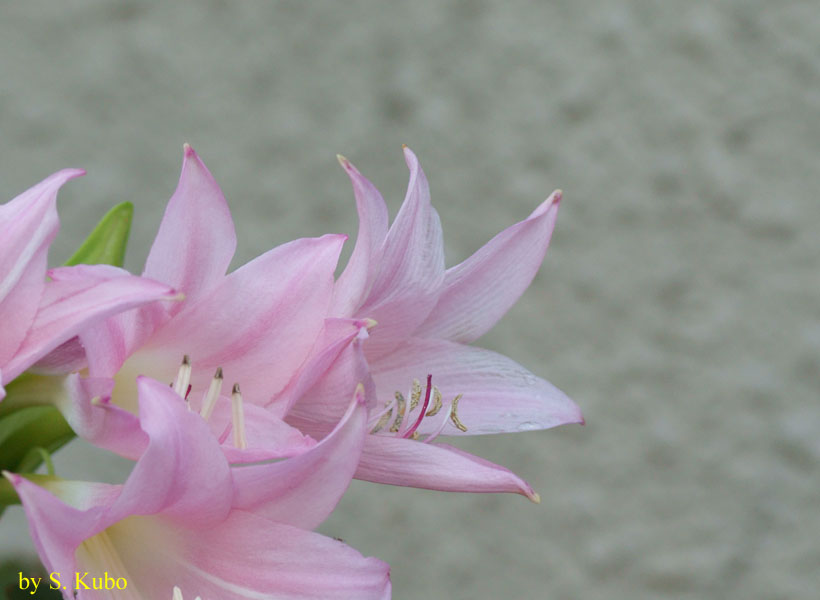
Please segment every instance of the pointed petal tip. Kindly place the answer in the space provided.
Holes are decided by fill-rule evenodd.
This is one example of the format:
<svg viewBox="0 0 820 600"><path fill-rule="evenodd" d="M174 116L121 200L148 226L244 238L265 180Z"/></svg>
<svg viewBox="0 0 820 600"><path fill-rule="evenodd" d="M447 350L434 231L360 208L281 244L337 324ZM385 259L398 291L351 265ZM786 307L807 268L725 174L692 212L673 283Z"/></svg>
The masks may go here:
<svg viewBox="0 0 820 600"><path fill-rule="evenodd" d="M553 205L554 204L560 204L561 201L563 197L563 191L560 189L556 189L551 195Z"/></svg>
<svg viewBox="0 0 820 600"><path fill-rule="evenodd" d="M348 168L352 166L350 162L346 157L341 154L336 154L337 161L338 161L341 166L347 170Z"/></svg>
<svg viewBox="0 0 820 600"><path fill-rule="evenodd" d="M406 144L402 144L403 154L404 152L405 159L409 166L412 164L417 164L418 162L417 156L415 154Z"/></svg>
<svg viewBox="0 0 820 600"><path fill-rule="evenodd" d="M65 181L86 175L87 173L85 169L77 168L66 168L57 173L63 177Z"/></svg>
<svg viewBox="0 0 820 600"><path fill-rule="evenodd" d="M4 477L10 482L12 486L16 488L22 480L21 476L6 470L2 470L0 473Z"/></svg>
<svg viewBox="0 0 820 600"><path fill-rule="evenodd" d="M357 404L364 405L366 404L366 397L364 385L360 381L357 385L354 395Z"/></svg>
<svg viewBox="0 0 820 600"><path fill-rule="evenodd" d="M196 153L190 144L186 142L186 143L183 144L183 149L184 157L187 158L195 157Z"/></svg>
<svg viewBox="0 0 820 600"><path fill-rule="evenodd" d="M541 503L541 499L540 495L536 492L532 492L526 496L535 504L539 504Z"/></svg>

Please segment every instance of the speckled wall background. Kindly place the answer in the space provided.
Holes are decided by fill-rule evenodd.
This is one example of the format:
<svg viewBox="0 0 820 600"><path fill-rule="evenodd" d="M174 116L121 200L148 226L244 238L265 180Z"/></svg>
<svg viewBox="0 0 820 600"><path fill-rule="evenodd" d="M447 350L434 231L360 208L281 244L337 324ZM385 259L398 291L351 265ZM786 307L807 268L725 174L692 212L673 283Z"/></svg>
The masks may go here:
<svg viewBox="0 0 820 600"><path fill-rule="evenodd" d="M523 218L555 187L566 193L546 265L520 303L480 344L509 355L568 392L582 406L589 425L553 431L470 439L463 446L508 466L530 480L544 500L538 507L517 496L452 495L355 483L323 531L392 563L395 598L536 598L597 600L658 598L815 599L820 553L820 284L820 202L820 9L815 2L516 2L311 3L227 2L171 3L31 0L0 4L0 188L6 200L60 167L82 166L89 174L61 192L62 232L50 255L55 265L69 255L104 209L127 199L138 208L128 266L138 271L177 177L183 141L192 143L220 182L232 207L240 240L235 266L291 237L357 229L352 193L334 154L343 153L380 187L394 213L403 197L407 176L399 145L410 144L423 162L443 222L449 265L461 260L505 226ZM58 455L58 471L68 476L122 479L128 466L77 443ZM30 553L21 510L15 508L0 521L0 554Z"/></svg>

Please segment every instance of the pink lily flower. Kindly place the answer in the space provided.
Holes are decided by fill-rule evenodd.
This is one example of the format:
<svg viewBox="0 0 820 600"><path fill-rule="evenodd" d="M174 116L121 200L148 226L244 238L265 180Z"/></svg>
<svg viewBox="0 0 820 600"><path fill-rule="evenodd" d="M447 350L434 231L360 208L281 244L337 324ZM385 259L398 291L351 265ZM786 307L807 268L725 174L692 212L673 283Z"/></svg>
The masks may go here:
<svg viewBox="0 0 820 600"><path fill-rule="evenodd" d="M6 395L2 385L11 381L89 324L117 313L156 300L174 298L177 294L169 286L147 279L133 276L120 269L103 265L70 267L47 270L47 252L59 228L56 206L57 191L67 181L84 174L83 170L67 169L54 174L0 207L0 337L0 400Z"/></svg>
<svg viewBox="0 0 820 600"><path fill-rule="evenodd" d="M204 420L187 408L187 403L165 384L143 377L137 381L141 427L149 437L147 447L123 486L38 478L39 483L5 472L20 497L39 556L49 572L60 573L65 598L100 598L127 598L151 600L186 595L225 600L273 598L282 599L385 599L390 597L389 566L375 558L365 558L345 544L309 531L327 516L347 486L358 461L366 431L366 411L360 389L342 419L326 439L298 457L254 467L231 468ZM92 585L105 586L106 577L121 584L119 588L96 592ZM263 495L257 481L271 479L273 483Z"/></svg>
<svg viewBox="0 0 820 600"><path fill-rule="evenodd" d="M283 389L305 359L321 331L333 291L333 274L345 236L335 235L293 241L273 249L226 276L237 243L229 208L216 182L194 151L186 144L180 182L168 205L142 274L173 286L185 294L185 300L170 306L149 306L118 316L83 332L80 338L86 350L90 378L81 383L86 393L77 393L63 406L68 420L77 433L96 444L136 459L146 443L135 424L136 394L134 383L139 374L167 382L173 382L178 392L190 400L191 409L202 414L222 443L232 462L249 462L299 454L316 443L261 406ZM215 381L242 382L243 398L249 399L236 408L230 389L213 391ZM231 428L240 435L223 436Z"/></svg>
<svg viewBox="0 0 820 600"><path fill-rule="evenodd" d="M517 492L539 501L529 484L506 469L445 444L431 443L440 435L474 435L544 429L568 423L584 423L578 407L560 390L505 356L469 345L497 322L528 287L544 258L554 226L561 195L557 190L526 219L506 229L461 264L445 270L440 219L431 204L427 181L414 154L405 147L405 158L411 173L407 196L392 226L388 229L388 210L378 190L345 158L338 158L352 181L360 220L359 234L351 259L336 284L330 315L340 317L375 320L379 325L370 328L368 341L348 347L339 357L340 372L332 367L314 391L295 402L291 397L285 402L289 422L318 437L344 408L332 390L357 383L349 379L351 361L372 375L379 404L371 408L370 431L356 477L370 481L448 491L493 492Z"/></svg>

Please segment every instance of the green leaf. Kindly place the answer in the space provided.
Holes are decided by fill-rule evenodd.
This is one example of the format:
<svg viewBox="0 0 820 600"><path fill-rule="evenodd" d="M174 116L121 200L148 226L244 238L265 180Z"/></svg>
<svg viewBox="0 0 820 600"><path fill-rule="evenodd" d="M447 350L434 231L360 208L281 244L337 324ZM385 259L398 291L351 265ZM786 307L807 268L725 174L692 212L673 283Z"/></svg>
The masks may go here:
<svg viewBox="0 0 820 600"><path fill-rule="evenodd" d="M29 471L38 467L43 456L28 454L32 447L41 447L51 454L76 436L60 412L53 406L31 406L17 411L0 420L0 469L18 472L23 462Z"/></svg>
<svg viewBox="0 0 820 600"><path fill-rule="evenodd" d="M133 216L133 205L129 202L124 202L112 208L102 219L76 252L65 264L69 266L80 264L107 264L122 267L124 262L125 253Z"/></svg>
<svg viewBox="0 0 820 600"><path fill-rule="evenodd" d="M60 412L54 406L31 406L17 411L0 420L0 469L20 473L33 472L42 462L46 462L49 473L53 475L53 466L50 460L50 455L76 436ZM19 503L19 499L7 480L0 478L0 516L7 505Z"/></svg>

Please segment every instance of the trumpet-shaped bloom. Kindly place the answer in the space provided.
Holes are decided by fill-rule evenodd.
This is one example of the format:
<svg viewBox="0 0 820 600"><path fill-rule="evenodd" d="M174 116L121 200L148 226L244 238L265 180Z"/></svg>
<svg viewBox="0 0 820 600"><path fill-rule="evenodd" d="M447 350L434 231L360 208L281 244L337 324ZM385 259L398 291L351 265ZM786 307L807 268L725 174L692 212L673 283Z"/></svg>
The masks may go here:
<svg viewBox="0 0 820 600"><path fill-rule="evenodd" d="M330 315L337 317L375 320L379 325L369 328L369 340L349 346L326 374L313 391L297 401L289 399L278 410L290 410L288 421L317 436L345 409L332 390L356 384L346 379L352 369L340 366L355 361L365 373L371 375L379 403L371 408L370 434L356 477L372 481L442 490L483 492L512 491L539 500L528 484L504 468L447 445L432 442L440 435L470 435L534 430L583 421L578 407L561 391L505 356L469 345L489 329L503 316L530 284L546 253L562 195L557 190L526 219L504 230L461 264L445 270L441 224L430 202L428 183L413 152L404 148L411 176L405 201L389 230L386 205L377 189L344 158L339 159L352 182L360 220L358 239L350 260L335 286Z"/></svg>
<svg viewBox="0 0 820 600"><path fill-rule="evenodd" d="M237 243L226 200L210 173L192 149L186 145L179 185L170 200L145 266L144 275L171 285L185 294L185 300L170 306L149 306L117 316L82 333L81 340L87 353L90 379L83 385L98 387L96 396L111 400L91 405L94 395L80 394L64 405L68 420L78 433L97 444L136 459L145 443L134 424L136 409L135 377L142 374L179 386L178 391L190 400L191 409L201 413L219 438L226 430L246 428L243 435L223 437L223 446L233 462L247 462L298 454L316 443L260 407L283 389L307 356L322 328L333 290L333 274L345 236L335 235L292 241L266 253L226 276ZM230 385L241 382L245 403L236 410ZM228 385L214 397L211 393L216 370ZM132 436L109 433L132 431ZM187 366L179 366L184 355Z"/></svg>
<svg viewBox="0 0 820 600"><path fill-rule="evenodd" d="M298 457L263 465L231 468L205 422L172 389L151 379L138 379L140 422L150 441L124 485L46 480L40 484L5 472L21 498L38 552L48 571L61 574L66 599L76 590L79 598L129 598L151 600L181 596L224 599L382 599L390 597L389 567L377 559L365 558L344 543L307 531L326 517L351 479L365 438L366 410L359 390L341 421L326 439ZM107 575L114 580L122 578L128 587L106 591L88 590ZM263 491L258 482L273 477L275 485Z"/></svg>
<svg viewBox="0 0 820 600"><path fill-rule="evenodd" d="M56 173L0 207L0 321L2 328L0 339L0 400L5 396L3 384L9 382L57 347L73 337L85 326L119 312L159 299L174 297L176 293L168 286L148 279L131 276L123 270L102 265L70 267L47 270L47 255L49 247L59 228L56 201L57 191L67 181L84 174L81 170L67 169Z"/></svg>

